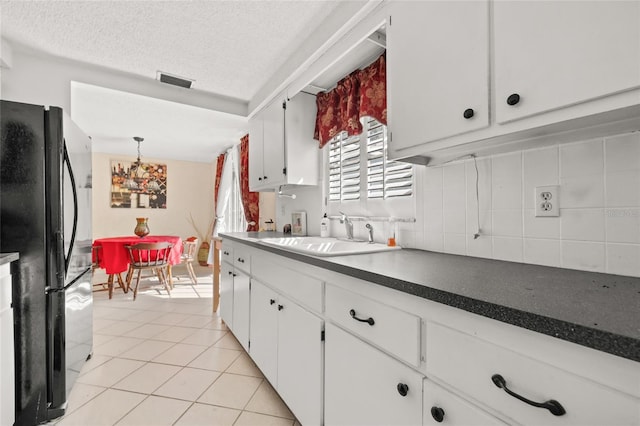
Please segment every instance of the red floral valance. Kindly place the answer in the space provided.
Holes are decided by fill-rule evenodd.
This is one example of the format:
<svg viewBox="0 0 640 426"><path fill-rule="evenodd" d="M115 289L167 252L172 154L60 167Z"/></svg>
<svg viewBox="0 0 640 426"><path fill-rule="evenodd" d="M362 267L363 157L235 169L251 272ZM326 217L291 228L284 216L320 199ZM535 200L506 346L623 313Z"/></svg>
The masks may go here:
<svg viewBox="0 0 640 426"><path fill-rule="evenodd" d="M356 135L362 133L362 126L360 122L360 117L367 116L374 118L383 124L387 124L386 77L386 54L382 54L378 59L364 69L355 71L337 83L336 87L330 91L318 93L316 99L317 113L314 139L318 140L321 148L331 139L339 133L346 130L349 135Z"/></svg>
<svg viewBox="0 0 640 426"><path fill-rule="evenodd" d="M249 192L249 167L248 163L249 151L249 136L248 134L241 138L240 149L240 183L241 195L246 221L248 222L247 231L259 231L259 192ZM252 226L251 222L255 223Z"/></svg>

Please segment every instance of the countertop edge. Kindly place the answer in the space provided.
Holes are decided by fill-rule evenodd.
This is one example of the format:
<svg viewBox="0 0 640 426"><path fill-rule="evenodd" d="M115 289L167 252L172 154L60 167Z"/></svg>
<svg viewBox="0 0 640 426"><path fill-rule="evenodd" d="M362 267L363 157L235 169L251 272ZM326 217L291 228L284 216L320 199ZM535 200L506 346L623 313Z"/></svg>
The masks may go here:
<svg viewBox="0 0 640 426"><path fill-rule="evenodd" d="M562 320L493 303L479 300L458 294L433 288L425 284L419 284L349 266L334 263L325 258L298 253L258 243L258 239L240 237L224 233L223 237L262 250L287 257L294 260L346 275L409 294L512 325L628 359L640 362L640 340L610 332L592 328Z"/></svg>
<svg viewBox="0 0 640 426"><path fill-rule="evenodd" d="M17 252L10 252L6 253L0 253L0 265L1 265L15 261L19 259L19 253Z"/></svg>

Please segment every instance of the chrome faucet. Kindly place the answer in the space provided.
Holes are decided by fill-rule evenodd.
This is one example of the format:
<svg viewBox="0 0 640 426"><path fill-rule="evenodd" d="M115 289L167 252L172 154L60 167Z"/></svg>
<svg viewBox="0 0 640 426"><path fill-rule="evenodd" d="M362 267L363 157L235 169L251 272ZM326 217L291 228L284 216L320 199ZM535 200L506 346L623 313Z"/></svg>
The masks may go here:
<svg viewBox="0 0 640 426"><path fill-rule="evenodd" d="M348 239L351 240L353 239L353 224L351 220L345 213L341 212L338 212L341 214L340 223L344 223L347 236Z"/></svg>
<svg viewBox="0 0 640 426"><path fill-rule="evenodd" d="M373 236L373 228L371 224L368 223L364 226L367 228L368 232L368 241L370 244L374 243Z"/></svg>

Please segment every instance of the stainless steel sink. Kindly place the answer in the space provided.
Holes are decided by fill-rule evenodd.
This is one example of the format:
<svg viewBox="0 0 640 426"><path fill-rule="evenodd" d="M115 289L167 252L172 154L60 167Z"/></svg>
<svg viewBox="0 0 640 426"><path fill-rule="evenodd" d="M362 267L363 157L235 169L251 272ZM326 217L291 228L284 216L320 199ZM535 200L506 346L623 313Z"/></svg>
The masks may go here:
<svg viewBox="0 0 640 426"><path fill-rule="evenodd" d="M347 240L335 238L311 237L289 237L287 238L272 238L260 239L259 243L280 248L286 250L319 256L334 256L358 254L371 253L395 250L401 249L397 246L391 247L383 244L357 240Z"/></svg>

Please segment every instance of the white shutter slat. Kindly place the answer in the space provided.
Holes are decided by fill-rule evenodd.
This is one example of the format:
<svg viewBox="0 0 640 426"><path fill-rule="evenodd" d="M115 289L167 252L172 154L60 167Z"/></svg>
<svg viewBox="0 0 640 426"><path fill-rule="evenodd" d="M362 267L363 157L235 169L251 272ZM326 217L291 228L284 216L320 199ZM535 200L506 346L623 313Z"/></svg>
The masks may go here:
<svg viewBox="0 0 640 426"><path fill-rule="evenodd" d="M386 160L387 142L387 131L386 127L373 118L367 117L364 121L365 135L348 136L344 131L332 139L329 144L329 200L338 201L357 200L361 198L362 186L366 183L366 197L372 199L412 196L413 182L413 166L409 164L390 161Z"/></svg>

